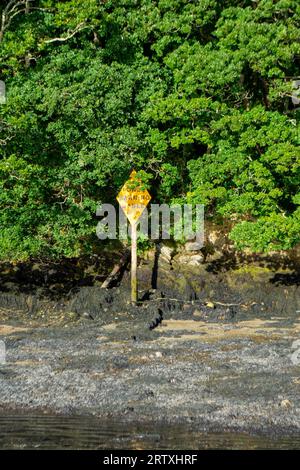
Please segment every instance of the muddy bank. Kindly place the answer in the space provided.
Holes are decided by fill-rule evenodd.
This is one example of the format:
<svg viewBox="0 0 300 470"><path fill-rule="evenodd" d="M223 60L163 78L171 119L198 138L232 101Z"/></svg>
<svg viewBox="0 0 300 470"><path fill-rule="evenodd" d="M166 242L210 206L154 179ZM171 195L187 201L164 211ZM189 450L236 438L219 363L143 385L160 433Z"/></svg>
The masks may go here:
<svg viewBox="0 0 300 470"><path fill-rule="evenodd" d="M134 317L124 311L115 316L110 323L88 320L68 323L63 327L16 329L2 325L0 329L1 338L5 341L7 353L7 363L0 368L1 409L44 410L66 414L92 414L99 417L148 422L188 422L203 430L234 431L243 431L275 434L300 433L300 368L292 361L297 349L294 342L299 338L300 322L277 317L269 320L255 319L237 322L209 322L195 319L185 320L175 313L153 330L149 331L147 314L142 312Z"/></svg>
<svg viewBox="0 0 300 470"><path fill-rule="evenodd" d="M242 318L255 315L268 317L270 314L296 316L300 314L300 262L296 256L292 259L275 255L269 257L240 255L228 252L204 256L200 251L177 252L171 247L158 245L156 249L148 252L139 262L138 270L139 286L139 299L144 303L163 301L164 310L188 309L188 303L195 301L205 304L210 304L226 311L226 316L235 316L242 312ZM82 259L65 260L55 263L27 263L15 265L5 264L0 265L0 319L13 318L29 321L33 319L53 323L65 316L78 316L85 315L94 318L102 318L129 305L130 276L128 264L120 271L111 284L111 289L104 290L100 288L115 262L121 257L121 252L110 252ZM208 317L214 319L214 315L210 310Z"/></svg>
<svg viewBox="0 0 300 470"><path fill-rule="evenodd" d="M298 353L300 335L299 302L299 274L295 267L272 268L265 265L219 265L216 270L213 261L194 266L181 263L179 258L154 255L139 262L140 305L134 308L129 305L129 274L126 270L110 290L101 290L100 285L106 274L79 285L75 281L70 293L53 291L47 296L45 283L30 291L26 285L2 278L0 340L4 341L6 349L6 364L0 364L0 410L44 411L66 415L91 415L105 419L150 423L189 423L195 430L220 432L225 431L259 433L271 435L300 435L300 361ZM28 295L32 297L32 303L28 305Z"/></svg>

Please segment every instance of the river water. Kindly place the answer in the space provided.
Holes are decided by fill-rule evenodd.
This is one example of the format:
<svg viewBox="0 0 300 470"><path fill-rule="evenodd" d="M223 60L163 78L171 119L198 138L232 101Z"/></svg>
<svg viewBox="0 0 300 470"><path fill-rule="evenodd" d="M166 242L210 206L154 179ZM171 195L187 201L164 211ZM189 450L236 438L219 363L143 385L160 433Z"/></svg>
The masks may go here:
<svg viewBox="0 0 300 470"><path fill-rule="evenodd" d="M300 449L300 435L292 437L291 436L270 438L239 433L209 433L197 431L183 425L161 426L104 421L88 416L69 416L65 417L44 415L1 415L0 420L0 449L119 449L171 450L182 449L191 449L195 450L208 449Z"/></svg>

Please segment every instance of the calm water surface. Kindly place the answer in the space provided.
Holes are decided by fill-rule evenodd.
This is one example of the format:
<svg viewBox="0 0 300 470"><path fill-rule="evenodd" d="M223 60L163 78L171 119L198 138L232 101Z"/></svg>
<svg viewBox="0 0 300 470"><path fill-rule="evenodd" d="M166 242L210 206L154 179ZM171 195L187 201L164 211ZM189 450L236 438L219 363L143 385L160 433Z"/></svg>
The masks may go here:
<svg viewBox="0 0 300 470"><path fill-rule="evenodd" d="M60 416L36 415L6 415L0 417L0 449L133 449L162 450L191 449L195 450L204 449L300 449L300 435L293 437L268 438L244 434L222 433L205 433L193 430L183 426L160 426L111 422L104 422L96 418L77 416L64 417Z"/></svg>

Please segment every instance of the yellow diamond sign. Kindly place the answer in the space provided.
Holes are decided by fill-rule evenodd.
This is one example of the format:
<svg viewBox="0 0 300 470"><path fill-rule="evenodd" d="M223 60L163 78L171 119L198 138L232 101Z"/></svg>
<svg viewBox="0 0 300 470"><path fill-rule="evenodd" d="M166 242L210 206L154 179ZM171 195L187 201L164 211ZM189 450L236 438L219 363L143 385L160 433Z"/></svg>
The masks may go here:
<svg viewBox="0 0 300 470"><path fill-rule="evenodd" d="M133 170L128 181L124 185L117 196L117 200L128 219L131 224L135 224L138 220L151 199L151 195L149 193L146 189L142 189L142 185L140 181L136 176L136 171Z"/></svg>

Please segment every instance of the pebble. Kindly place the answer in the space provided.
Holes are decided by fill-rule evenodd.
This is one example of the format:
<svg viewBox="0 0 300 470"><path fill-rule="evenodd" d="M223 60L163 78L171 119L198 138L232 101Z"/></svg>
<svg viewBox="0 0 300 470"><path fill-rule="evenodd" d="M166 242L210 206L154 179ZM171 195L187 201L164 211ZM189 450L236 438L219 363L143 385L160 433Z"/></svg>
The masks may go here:
<svg viewBox="0 0 300 470"><path fill-rule="evenodd" d="M200 310L196 309L193 313L193 316L198 317L202 317L203 315L203 314Z"/></svg>
<svg viewBox="0 0 300 470"><path fill-rule="evenodd" d="M93 320L94 319L91 314L87 312L83 312L82 316L83 318L92 319Z"/></svg>
<svg viewBox="0 0 300 470"><path fill-rule="evenodd" d="M292 407L292 403L287 399L285 399L281 401L280 405L281 407L286 409Z"/></svg>

